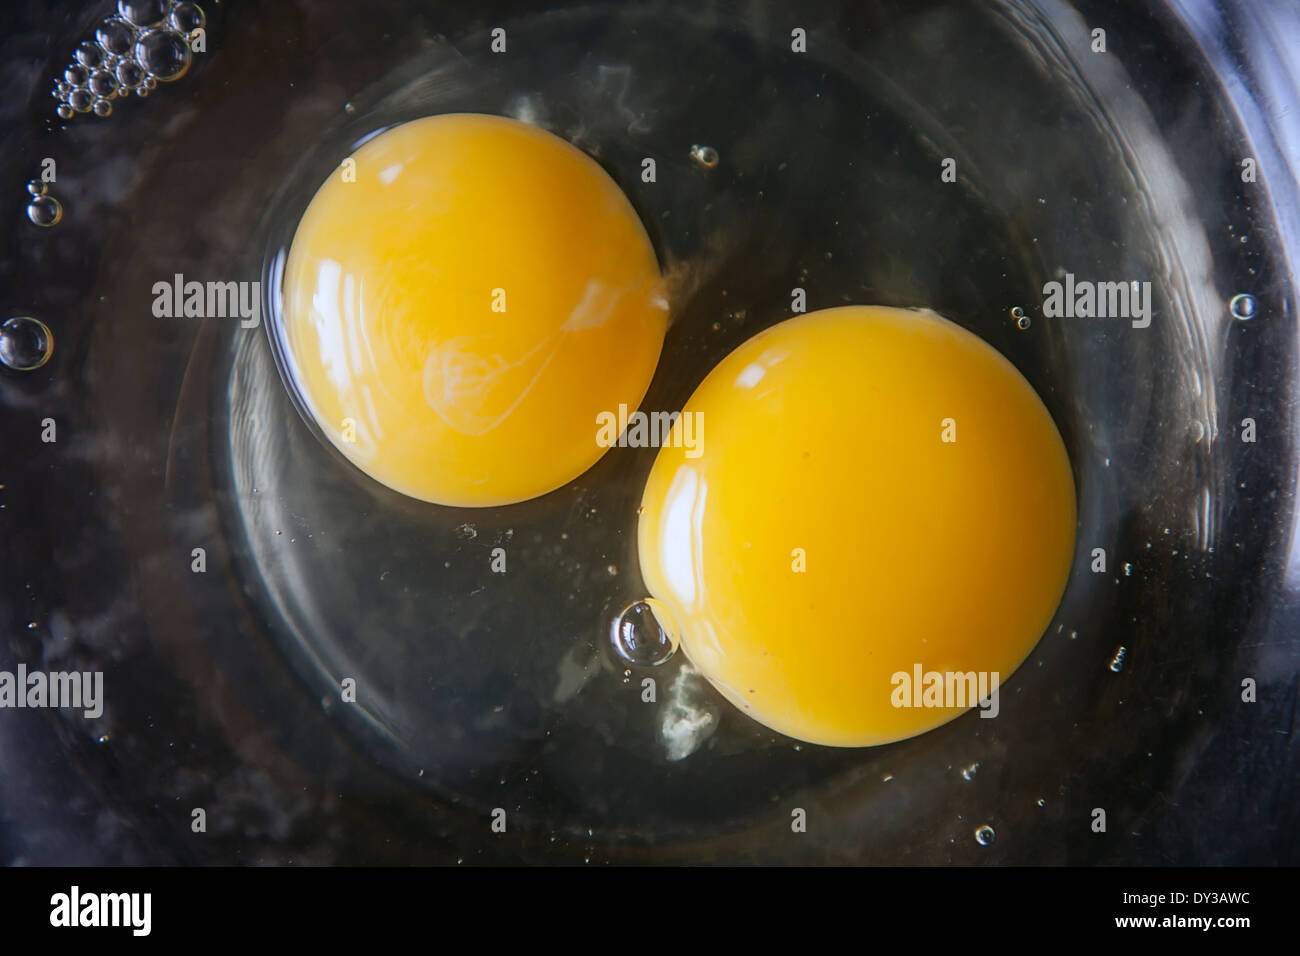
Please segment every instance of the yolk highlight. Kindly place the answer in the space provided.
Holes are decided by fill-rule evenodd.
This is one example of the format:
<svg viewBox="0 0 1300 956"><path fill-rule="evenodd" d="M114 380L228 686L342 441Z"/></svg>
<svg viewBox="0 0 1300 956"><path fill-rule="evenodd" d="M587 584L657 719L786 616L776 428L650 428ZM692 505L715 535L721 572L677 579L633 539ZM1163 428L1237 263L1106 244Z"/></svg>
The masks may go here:
<svg viewBox="0 0 1300 956"><path fill-rule="evenodd" d="M952 706L957 689L935 701L944 706L900 706L900 675L983 673L1004 682L1029 654L1056 612L1073 560L1076 508L1072 471L1061 437L1041 400L1013 366L984 341L933 313L846 306L785 320L742 344L709 373L682 410L706 423L696 458L674 437L659 452L644 492L639 527L640 564L649 590L673 614L690 661L731 701L765 726L804 741L837 746L878 745L913 736L952 720L976 701Z"/></svg>
<svg viewBox="0 0 1300 956"><path fill-rule="evenodd" d="M413 121L383 132L360 147L318 190L297 227L283 275L284 339L292 377L321 430L344 455L378 481L409 496L446 505L487 506L522 501L563 486L594 464L606 450L597 440L597 414L640 404L657 364L667 324L667 306L654 250L631 204L597 163L564 140L535 127L502 117L452 113Z"/></svg>

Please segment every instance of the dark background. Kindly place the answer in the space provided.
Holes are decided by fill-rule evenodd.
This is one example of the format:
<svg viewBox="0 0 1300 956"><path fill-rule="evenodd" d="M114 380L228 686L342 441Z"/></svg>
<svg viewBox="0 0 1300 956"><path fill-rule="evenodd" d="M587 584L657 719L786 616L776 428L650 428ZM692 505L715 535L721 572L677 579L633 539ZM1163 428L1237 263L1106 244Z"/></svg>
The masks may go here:
<svg viewBox="0 0 1300 956"><path fill-rule="evenodd" d="M153 643L136 601L126 552L117 546L114 520L94 497L100 485L89 452L32 445L47 410L84 403L94 388L60 380L59 371L82 366L90 338L74 335L104 251L66 237L83 221L113 215L112 195L53 189L67 204L68 222L45 234L26 223L24 186L45 155L69 155L48 97L48 85L88 26L106 12L104 3L10 3L0 13L0 236L0 310L46 316L56 328L56 361L32 375L0 374L0 402L5 410L1 488L0 669L32 658L27 622L38 622L42 642L62 642L43 612L50 607L80 610L82 618L121 637L110 656L144 695L132 711L147 752L178 751L175 767L161 761L140 791L157 794L161 782L203 766L207 779L191 779L175 806L125 801L141 764L139 750L122 761L50 712L0 711L0 860L7 864L455 862L464 857L449 834L463 821L454 810L392 797L392 779L349 742L316 755L325 771L272 777L256 768L290 745L264 724L260 710L274 699L302 709L299 734L327 736L328 723L299 700L304 688L277 666L277 651L263 647L235 666L264 675L267 685L251 702L218 687L196 690L176 674L176 658L191 651ZM1290 442L1271 461L1249 465L1249 488L1235 505L1259 534L1235 568L1242 582L1232 603L1181 609L1209 617L1223 641L1224 681L1208 700L1191 763L1171 768L1157 788L1137 779L1123 799L1140 809L1087 850L1064 846L1051 862L1117 864L1295 864L1300 861L1300 767L1296 766L1300 599L1290 561L1295 460ZM1198 130L1178 127L1194 88L1216 109L1213 78L1164 39L1170 26L1153 6L1124 4L1125 34L1144 57L1139 90L1171 139L1196 153ZM375 55L364 38L350 35L357 19L302 3L285 5L277 20L305 30L266 39L267 56L301 41L356 49L358 62ZM479 32L522 5L480 2L466 8L422 4L417 15L425 24L455 19L458 34ZM391 58L417 52L404 4L367 3L368 30L392 39ZM247 15L267 12L261 3L208 3L210 52ZM162 130L166 104L202 96L203 60L188 78L155 94L160 103L141 123ZM189 836L187 805L226 807L220 838L197 845ZM1258 703L1246 707L1235 700L1238 677L1263 673ZM562 862L577 862L591 853L582 840L567 836L554 851ZM763 847L732 848L718 858L742 862L780 859ZM466 862L509 862L513 851L488 844ZM214 738L209 713L221 710L228 741ZM1091 17L1117 16L1114 5L1085 3ZM1294 335L1293 301L1278 335ZM58 281L33 285L33 265ZM1290 376L1294 353L1282 352L1277 361ZM215 613L224 605L216 599L195 613ZM160 202L177 202L174 185ZM1163 600L1184 601L1174 589Z"/></svg>

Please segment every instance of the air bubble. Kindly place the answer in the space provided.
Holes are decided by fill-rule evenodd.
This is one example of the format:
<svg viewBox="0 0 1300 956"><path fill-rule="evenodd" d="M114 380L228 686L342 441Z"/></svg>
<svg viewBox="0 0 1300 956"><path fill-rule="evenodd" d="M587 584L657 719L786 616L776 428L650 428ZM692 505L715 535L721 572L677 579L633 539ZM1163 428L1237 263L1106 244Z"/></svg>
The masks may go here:
<svg viewBox="0 0 1300 956"><path fill-rule="evenodd" d="M978 761L961 770L961 775L964 780L968 782L974 779L979 769L980 765Z"/></svg>
<svg viewBox="0 0 1300 956"><path fill-rule="evenodd" d="M104 58L104 50L93 42L87 41L82 43L76 48L75 57L78 63L90 71L96 69L102 65Z"/></svg>
<svg viewBox="0 0 1300 956"><path fill-rule="evenodd" d="M144 81L146 74L143 68L133 60L124 60L117 65L115 73L117 81L122 88L127 91L134 90Z"/></svg>
<svg viewBox="0 0 1300 956"><path fill-rule="evenodd" d="M162 20L166 13L167 3L162 0L118 0L118 14L127 22L138 27L145 27L153 25Z"/></svg>
<svg viewBox="0 0 1300 956"><path fill-rule="evenodd" d="M1248 321L1256 315L1257 304L1253 294L1241 293L1234 296L1229 303L1230 311L1233 317L1241 321Z"/></svg>
<svg viewBox="0 0 1300 956"><path fill-rule="evenodd" d="M1022 307L1016 306L1010 310L1011 316L1016 322L1018 328L1022 330L1027 330L1031 325L1031 320Z"/></svg>
<svg viewBox="0 0 1300 956"><path fill-rule="evenodd" d="M134 29L125 21L114 18L110 18L101 23L96 30L96 41L107 53L117 56L123 56L130 51L135 33Z"/></svg>
<svg viewBox="0 0 1300 956"><path fill-rule="evenodd" d="M9 368L19 371L29 371L40 368L49 360L53 349L53 335L47 326L38 319L28 316L16 316L0 324L0 361Z"/></svg>
<svg viewBox="0 0 1300 956"><path fill-rule="evenodd" d="M47 190L47 186L42 180L34 179L27 183L26 190L32 196L40 196L45 194Z"/></svg>
<svg viewBox="0 0 1300 956"><path fill-rule="evenodd" d="M610 639L615 652L623 661L640 666L655 666L665 663L674 655L678 646L678 637L671 615L661 602L649 598L632 603L611 624Z"/></svg>
<svg viewBox="0 0 1300 956"><path fill-rule="evenodd" d="M74 65L67 68L64 73L64 80L70 87L76 89L84 87L87 83L90 75L87 69L79 65Z"/></svg>
<svg viewBox="0 0 1300 956"><path fill-rule="evenodd" d="M692 145L690 152L691 158L698 165L706 169L712 169L716 167L720 160L719 154L715 148L703 145Z"/></svg>
<svg viewBox="0 0 1300 956"><path fill-rule="evenodd" d="M75 113L71 106L70 106L65 103L56 106L56 112L59 117L63 119L71 119L75 114Z"/></svg>
<svg viewBox="0 0 1300 956"><path fill-rule="evenodd" d="M117 83L113 74L105 70L99 70L92 74L88 81L88 90L97 98L109 98L117 93Z"/></svg>
<svg viewBox="0 0 1300 956"><path fill-rule="evenodd" d="M143 33L135 42L134 53L136 61L159 82L170 82L178 79L186 73L191 64L192 56L190 48L183 38L167 30L155 29Z"/></svg>
<svg viewBox="0 0 1300 956"><path fill-rule="evenodd" d="M993 827L987 824L977 828L974 832L975 839L980 846L986 847L992 845L996 839L996 833Z"/></svg>
<svg viewBox="0 0 1300 956"><path fill-rule="evenodd" d="M79 89L74 91L69 95L68 104L75 112L82 113L88 112L93 104L94 97L87 90Z"/></svg>
<svg viewBox="0 0 1300 956"><path fill-rule="evenodd" d="M204 12L197 4L190 2L179 2L173 9L168 20L170 28L183 36L189 37L196 31L204 27L206 20Z"/></svg>
<svg viewBox="0 0 1300 956"><path fill-rule="evenodd" d="M95 115L101 117L106 117L112 114L112 104L108 99L100 98L95 101L92 108Z"/></svg>
<svg viewBox="0 0 1300 956"><path fill-rule="evenodd" d="M62 205L54 196L42 195L32 198L27 207L27 215L32 223L41 227L51 227L58 224L62 217Z"/></svg>

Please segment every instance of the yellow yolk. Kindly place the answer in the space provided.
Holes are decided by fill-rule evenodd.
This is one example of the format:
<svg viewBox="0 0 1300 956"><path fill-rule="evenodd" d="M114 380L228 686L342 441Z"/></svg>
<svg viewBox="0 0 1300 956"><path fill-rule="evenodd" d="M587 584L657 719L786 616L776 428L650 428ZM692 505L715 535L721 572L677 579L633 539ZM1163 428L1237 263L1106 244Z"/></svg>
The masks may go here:
<svg viewBox="0 0 1300 956"><path fill-rule="evenodd" d="M496 116L451 113L405 123L368 140L321 185L297 227L283 276L284 334L291 376L320 428L335 446L372 478L412 497L447 505L489 506L525 500L563 486L595 463L606 450L597 440L597 414L639 405L653 375L667 326L667 306L654 250L631 204L596 162L560 138L524 123Z"/></svg>
<svg viewBox="0 0 1300 956"><path fill-rule="evenodd" d="M979 699L969 689L990 692L1027 658L1057 609L1072 563L1077 509L1071 467L1054 421L1031 387L1009 362L981 339L933 313L848 306L796 317L754 336L715 367L684 406L701 438L694 453L682 438L680 420L656 459L644 493L638 534L641 569L650 593L670 610L690 661L729 699L767 727L804 741L837 746L877 745L913 736L952 720ZM945 683L937 694L934 673Z"/></svg>

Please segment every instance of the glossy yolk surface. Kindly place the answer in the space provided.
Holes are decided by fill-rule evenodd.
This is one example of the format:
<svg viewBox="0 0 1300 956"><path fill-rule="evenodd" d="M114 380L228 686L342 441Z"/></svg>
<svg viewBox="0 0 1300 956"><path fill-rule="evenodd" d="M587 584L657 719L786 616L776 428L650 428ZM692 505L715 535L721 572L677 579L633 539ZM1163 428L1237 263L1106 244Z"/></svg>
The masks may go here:
<svg viewBox="0 0 1300 956"><path fill-rule="evenodd" d="M688 658L724 695L758 721L793 738L828 745L878 745L921 733L954 718L969 706L898 706L896 674L994 672L1004 681L1028 655L1055 613L1072 563L1077 508L1070 464L1054 422L1034 391L1012 365L984 341L932 313L848 306L783 321L743 344L713 369L687 403L683 413L703 416L698 457L683 447L662 447L645 488L639 531L640 566L649 589L674 615Z"/></svg>
<svg viewBox="0 0 1300 956"><path fill-rule="evenodd" d="M667 309L653 247L630 203L596 162L560 138L527 124L496 116L448 114L402 124L367 141L322 184L297 227L284 272L284 337L292 378L321 430L348 458L381 483L416 498L449 505L484 506L520 501L555 489L580 475L606 451L596 442L596 414L639 405L652 376L666 331Z"/></svg>

